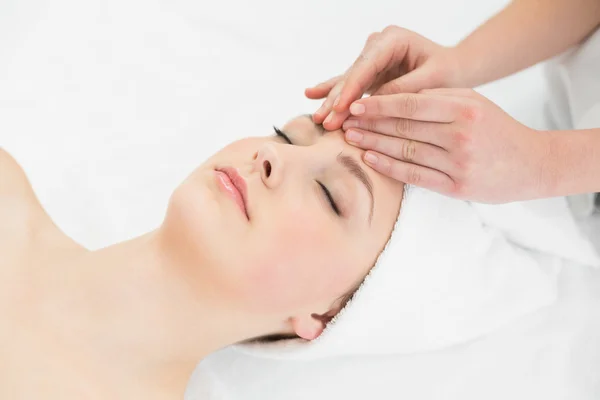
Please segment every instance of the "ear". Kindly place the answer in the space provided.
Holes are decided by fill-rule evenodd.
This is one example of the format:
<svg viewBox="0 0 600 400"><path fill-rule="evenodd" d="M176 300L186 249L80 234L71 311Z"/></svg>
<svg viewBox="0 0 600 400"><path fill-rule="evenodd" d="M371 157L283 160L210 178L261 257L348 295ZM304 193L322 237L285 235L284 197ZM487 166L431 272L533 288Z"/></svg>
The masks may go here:
<svg viewBox="0 0 600 400"><path fill-rule="evenodd" d="M292 318L292 327L295 333L300 337L306 340L313 340L320 336L325 328L326 324L333 318L326 315L312 314L309 316L296 317Z"/></svg>

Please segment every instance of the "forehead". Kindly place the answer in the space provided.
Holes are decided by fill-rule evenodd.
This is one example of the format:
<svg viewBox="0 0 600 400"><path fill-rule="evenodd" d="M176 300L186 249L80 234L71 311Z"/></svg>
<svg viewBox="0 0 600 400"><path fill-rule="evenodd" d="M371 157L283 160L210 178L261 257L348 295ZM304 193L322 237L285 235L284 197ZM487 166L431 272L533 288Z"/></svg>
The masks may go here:
<svg viewBox="0 0 600 400"><path fill-rule="evenodd" d="M354 146L349 145L344 139L344 133L341 129L333 131L327 131L320 125L314 125L311 115L302 115L292 119L285 124L282 130L290 135L295 140L302 144L306 145L317 144L322 141L334 142L345 155L350 156L357 161L373 183L374 196L376 206L375 215L379 214L379 217L386 221L390 220L393 224L398 213L404 187L403 183L396 181L377 172L364 163L363 156L365 151Z"/></svg>

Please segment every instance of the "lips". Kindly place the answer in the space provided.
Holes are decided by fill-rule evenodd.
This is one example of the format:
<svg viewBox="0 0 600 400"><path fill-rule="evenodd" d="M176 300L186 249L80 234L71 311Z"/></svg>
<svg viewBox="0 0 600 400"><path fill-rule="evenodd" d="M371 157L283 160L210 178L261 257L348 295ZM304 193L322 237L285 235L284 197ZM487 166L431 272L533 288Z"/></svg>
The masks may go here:
<svg viewBox="0 0 600 400"><path fill-rule="evenodd" d="M216 169L217 179L220 186L236 203L248 220L250 220L247 205L247 186L245 180L237 173L236 169L229 167Z"/></svg>

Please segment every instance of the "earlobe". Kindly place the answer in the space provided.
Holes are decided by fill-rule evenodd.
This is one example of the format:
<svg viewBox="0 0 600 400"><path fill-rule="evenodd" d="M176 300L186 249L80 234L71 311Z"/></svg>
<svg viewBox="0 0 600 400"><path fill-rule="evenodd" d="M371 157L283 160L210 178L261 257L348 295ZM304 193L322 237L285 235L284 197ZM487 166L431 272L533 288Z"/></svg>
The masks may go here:
<svg viewBox="0 0 600 400"><path fill-rule="evenodd" d="M300 337L306 340L313 340L320 336L323 331L328 320L326 317L316 314L312 314L311 316L301 317L294 317L291 322L292 322L292 327L295 333Z"/></svg>

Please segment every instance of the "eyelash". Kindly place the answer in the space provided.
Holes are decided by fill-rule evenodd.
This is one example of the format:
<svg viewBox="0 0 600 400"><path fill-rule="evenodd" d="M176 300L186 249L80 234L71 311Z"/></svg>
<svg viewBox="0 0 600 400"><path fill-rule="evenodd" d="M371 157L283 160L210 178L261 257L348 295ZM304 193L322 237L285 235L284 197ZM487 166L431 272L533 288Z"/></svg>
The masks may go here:
<svg viewBox="0 0 600 400"><path fill-rule="evenodd" d="M341 216L341 214L339 209L333 198L333 197L325 185L324 186L321 182L317 181L318 185L319 184L328 200L331 206L331 207L337 216Z"/></svg>
<svg viewBox="0 0 600 400"><path fill-rule="evenodd" d="M273 127L275 132L277 136L283 138L287 143L291 145L293 144L287 135L284 133L278 128L274 126Z"/></svg>
<svg viewBox="0 0 600 400"><path fill-rule="evenodd" d="M325 185L318 181L316 181L321 188L331 207L337 216L341 216L341 213L333 197L330 192ZM288 144L293 145L293 144L287 135L277 127L273 126L275 132L277 136L283 138Z"/></svg>

